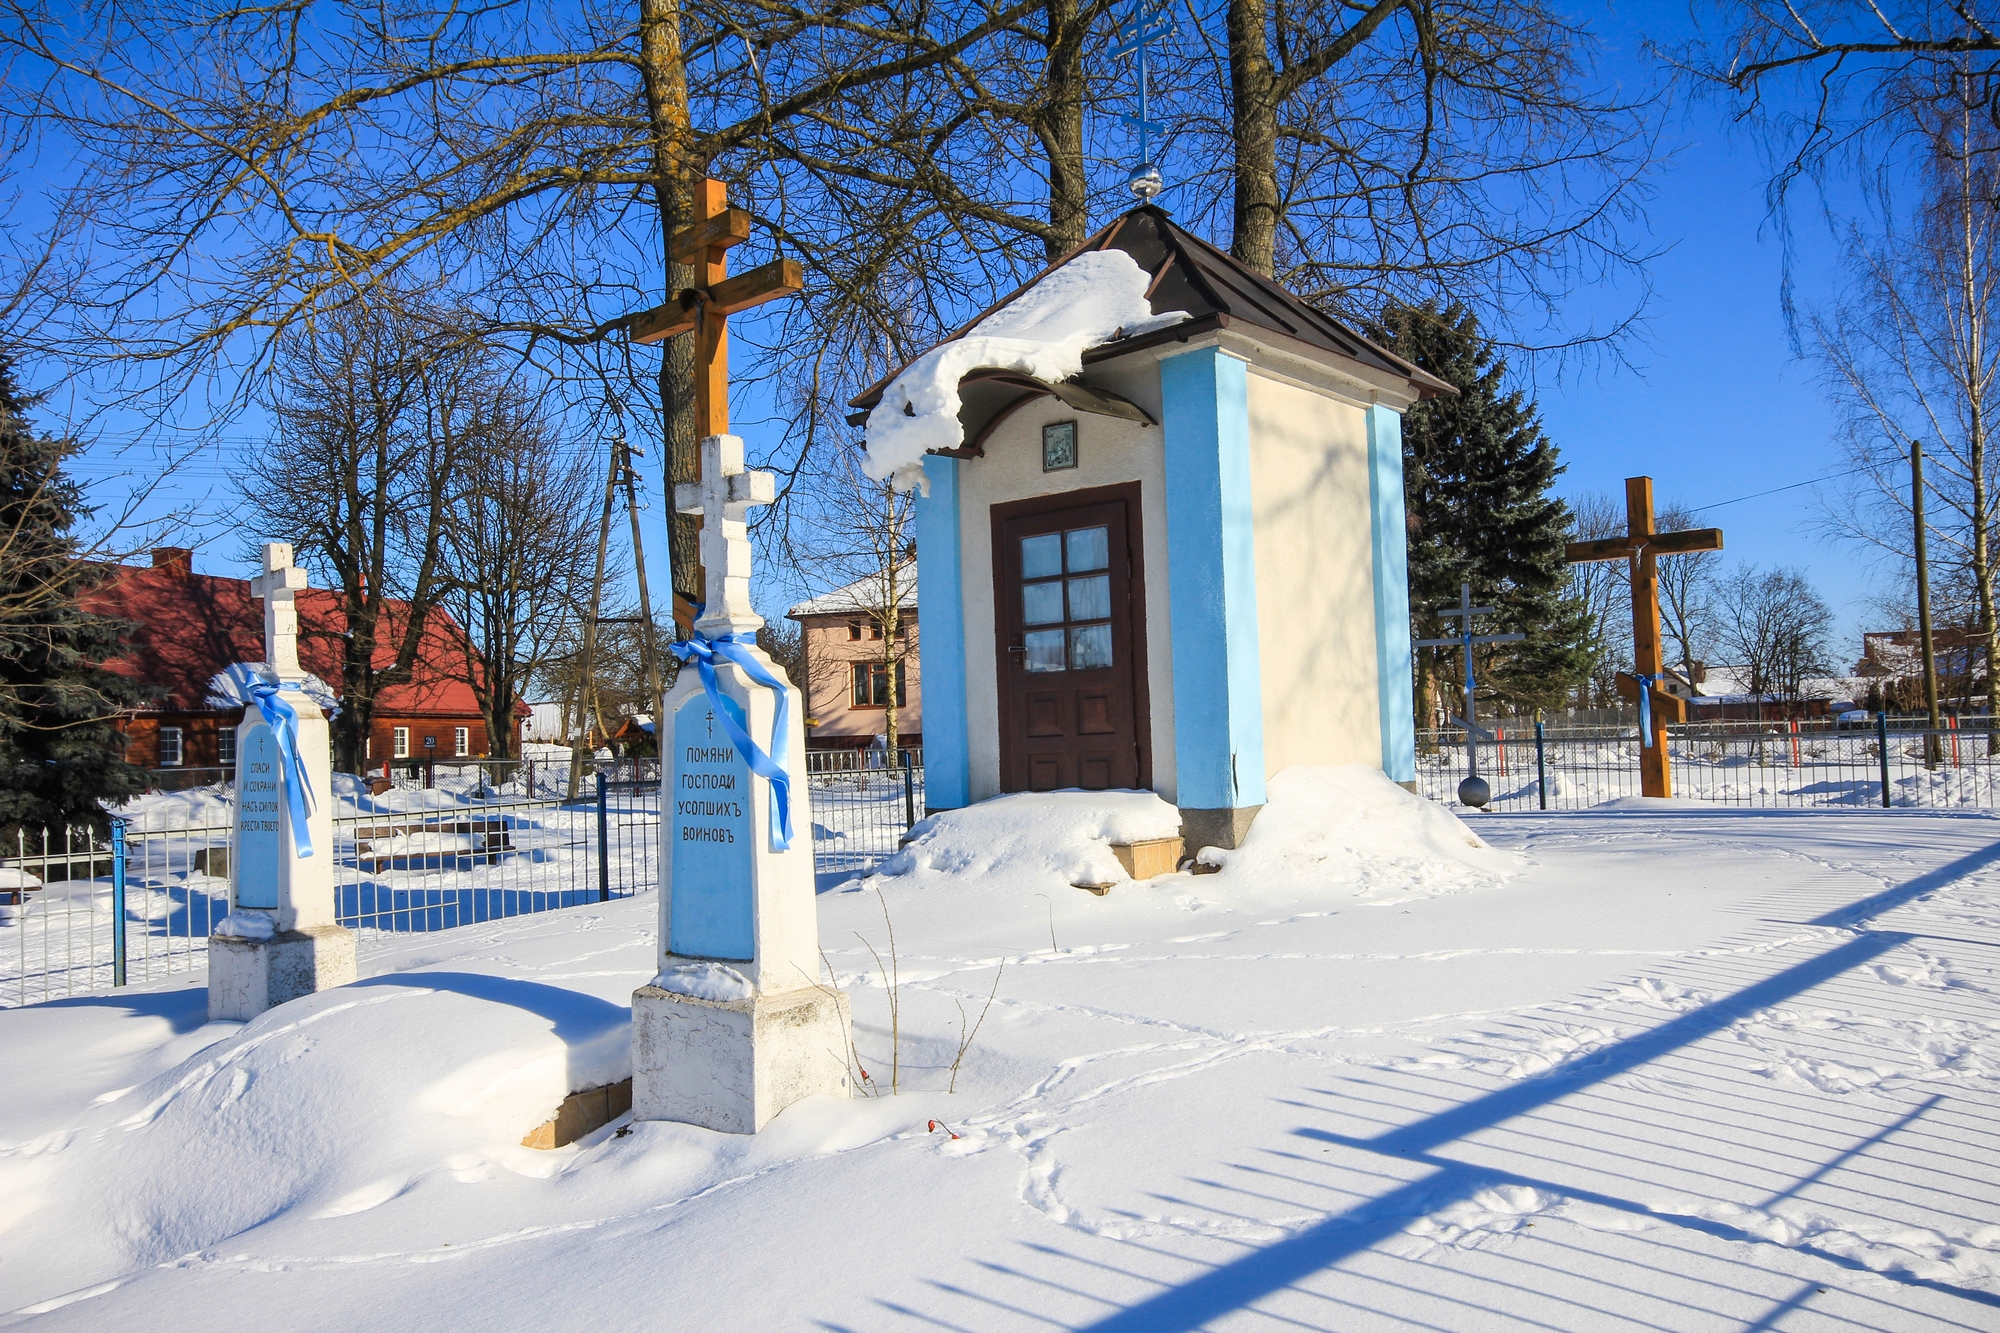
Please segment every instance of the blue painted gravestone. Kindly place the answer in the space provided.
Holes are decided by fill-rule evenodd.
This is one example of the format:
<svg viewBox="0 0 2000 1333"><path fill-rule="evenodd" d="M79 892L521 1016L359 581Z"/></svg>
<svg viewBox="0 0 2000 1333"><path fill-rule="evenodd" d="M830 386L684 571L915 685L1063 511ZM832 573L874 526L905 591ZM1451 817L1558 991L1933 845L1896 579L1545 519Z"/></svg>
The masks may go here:
<svg viewBox="0 0 2000 1333"><path fill-rule="evenodd" d="M691 640L673 646L685 664L663 708L662 736L672 738L663 758L663 839L659 974L633 995L633 1116L639 1120L673 1120L729 1132L753 1133L792 1102L813 1094L849 1095L846 998L821 980L811 839L794 833L810 826L803 781L792 782L791 759L805 751L799 694L754 642L762 620L751 611L745 509L772 499L771 474L745 472L740 439L714 435L702 441L702 483L676 488L677 506L704 514L701 545L708 601Z"/></svg>
<svg viewBox="0 0 2000 1333"><path fill-rule="evenodd" d="M232 666L225 675L239 699L247 705L237 732L236 813L230 912L214 929L207 948L209 1018L245 1021L280 1003L356 979L355 940L335 919L331 774L328 723L320 708L300 688L306 676L297 659L295 592L305 586L305 573L292 564L290 545L272 542L264 547L264 573L251 583L254 593L265 601L266 662Z"/></svg>
<svg viewBox="0 0 2000 1333"><path fill-rule="evenodd" d="M281 787L279 746L273 729L252 711L253 719L239 728L236 838L234 907L276 910L280 907L280 886L288 854L283 846L283 793Z"/></svg>
<svg viewBox="0 0 2000 1333"><path fill-rule="evenodd" d="M671 842L673 898L671 952L684 957L747 961L754 957L752 880L751 770L703 692L688 695L674 714ZM725 708L734 707L734 700L722 699Z"/></svg>

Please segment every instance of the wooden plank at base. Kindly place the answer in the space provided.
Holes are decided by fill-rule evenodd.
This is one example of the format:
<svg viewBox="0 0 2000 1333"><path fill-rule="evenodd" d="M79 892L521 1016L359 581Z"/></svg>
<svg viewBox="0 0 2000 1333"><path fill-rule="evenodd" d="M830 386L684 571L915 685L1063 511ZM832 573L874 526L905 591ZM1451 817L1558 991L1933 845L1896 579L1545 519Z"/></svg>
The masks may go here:
<svg viewBox="0 0 2000 1333"><path fill-rule="evenodd" d="M780 259L717 283L709 289L709 302L712 309L725 316L783 297L795 294L803 289L802 267L796 260Z"/></svg>

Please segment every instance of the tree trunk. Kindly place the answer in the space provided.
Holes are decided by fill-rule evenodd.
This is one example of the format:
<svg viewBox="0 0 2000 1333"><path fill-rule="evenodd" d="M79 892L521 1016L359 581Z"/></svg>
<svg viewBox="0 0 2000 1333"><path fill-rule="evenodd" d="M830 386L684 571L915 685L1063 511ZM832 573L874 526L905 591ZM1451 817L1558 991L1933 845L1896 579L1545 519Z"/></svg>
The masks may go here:
<svg viewBox="0 0 2000 1333"><path fill-rule="evenodd" d="M660 219L663 261L665 268L664 299L695 284L697 278L693 267L672 261L671 239L692 217L695 186L706 166L692 159L691 129L678 0L639 0L641 73L651 135L655 203ZM669 553L674 594L689 602L702 602L698 517L673 513L673 486L699 481L699 442L696 417L696 338L685 334L667 341L658 378L665 427L666 465L661 469L669 518Z"/></svg>
<svg viewBox="0 0 2000 1333"><path fill-rule="evenodd" d="M1269 53L1266 0L1230 0L1227 17L1232 103L1232 133L1235 159L1232 255L1240 261L1266 276L1274 275L1276 230L1280 211L1276 159L1276 79Z"/></svg>
<svg viewBox="0 0 2000 1333"><path fill-rule="evenodd" d="M1045 238L1045 254L1051 264L1082 243L1088 235L1088 197L1083 144L1085 79L1082 48L1087 26L1079 21L1077 0L1050 0L1046 7L1047 73L1048 102L1037 127L1048 161L1050 235Z"/></svg>

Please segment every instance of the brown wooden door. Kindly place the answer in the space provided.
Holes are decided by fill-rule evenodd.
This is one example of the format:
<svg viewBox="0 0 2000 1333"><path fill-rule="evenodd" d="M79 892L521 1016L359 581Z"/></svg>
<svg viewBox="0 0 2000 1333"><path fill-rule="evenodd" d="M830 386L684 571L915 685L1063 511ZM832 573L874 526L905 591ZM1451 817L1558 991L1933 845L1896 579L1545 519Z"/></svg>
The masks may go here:
<svg viewBox="0 0 2000 1333"><path fill-rule="evenodd" d="M1006 791L1144 787L1150 780L1145 699L1143 586L1139 558L1137 487L1125 485L994 507L996 610L1001 710L1001 787Z"/></svg>

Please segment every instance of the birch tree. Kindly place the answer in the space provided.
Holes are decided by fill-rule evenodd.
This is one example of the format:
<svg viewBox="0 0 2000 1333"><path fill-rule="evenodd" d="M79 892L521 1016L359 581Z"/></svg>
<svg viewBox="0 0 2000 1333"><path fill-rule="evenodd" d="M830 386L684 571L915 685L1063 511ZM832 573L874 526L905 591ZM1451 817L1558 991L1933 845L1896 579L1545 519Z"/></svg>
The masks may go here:
<svg viewBox="0 0 2000 1333"><path fill-rule="evenodd" d="M1920 199L1913 215L1903 222L1884 204L1886 223L1877 235L1852 227L1846 247L1846 281L1843 299L1811 317L1813 348L1842 413L1843 445L1859 478L1833 503L1828 517L1831 530L1879 553L1908 579L1913 542L1909 463L1911 444L1921 441L1925 454L1926 505L1934 586L1948 618L1969 624L1987 669L1984 690L1988 712L2000 716L2000 678L1990 668L1996 611L1995 529L2000 520L2000 458L1992 447L2000 410L2000 181L1993 162L2000 136L1982 99L1982 80L1954 74L1946 87L1915 105L1921 145Z"/></svg>

